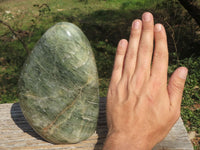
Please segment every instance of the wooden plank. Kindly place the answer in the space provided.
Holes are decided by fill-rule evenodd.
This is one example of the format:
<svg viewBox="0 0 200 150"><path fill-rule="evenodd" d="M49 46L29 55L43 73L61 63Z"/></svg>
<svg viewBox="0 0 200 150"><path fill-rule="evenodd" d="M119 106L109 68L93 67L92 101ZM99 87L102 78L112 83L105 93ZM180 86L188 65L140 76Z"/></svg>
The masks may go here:
<svg viewBox="0 0 200 150"><path fill-rule="evenodd" d="M25 119L22 113L20 108L19 103L9 104L1 104L0 107L0 150L8 149L19 150L21 149L26 150L38 149L37 150L45 149L52 150L62 149L71 150L101 150L106 137L107 132L106 119L106 98L100 98L100 109L99 114L98 125L95 133L88 139L79 143L75 144L68 144L58 145L52 144L44 140L36 133L34 131L29 125ZM181 119L180 118L170 132L166 138L160 143L155 146L153 150L193 150L193 147L191 143L188 138L186 130Z"/></svg>

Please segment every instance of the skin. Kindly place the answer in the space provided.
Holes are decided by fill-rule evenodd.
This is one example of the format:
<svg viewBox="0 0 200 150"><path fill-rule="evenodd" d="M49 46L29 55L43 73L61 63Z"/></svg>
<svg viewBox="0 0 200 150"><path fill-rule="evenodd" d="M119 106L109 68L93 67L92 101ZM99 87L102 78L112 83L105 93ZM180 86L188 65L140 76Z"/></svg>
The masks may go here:
<svg viewBox="0 0 200 150"><path fill-rule="evenodd" d="M178 119L180 115L180 110L183 90L188 70L184 67L177 68L172 75L168 84L167 81L168 57L168 52L167 39L165 29L161 24L154 24L153 14L147 12L142 15L142 20L137 19L133 21L129 41L124 39L120 40L117 49L113 71L107 97L107 119L108 131L107 138L104 144L103 150L149 150L151 149L166 136Z"/></svg>

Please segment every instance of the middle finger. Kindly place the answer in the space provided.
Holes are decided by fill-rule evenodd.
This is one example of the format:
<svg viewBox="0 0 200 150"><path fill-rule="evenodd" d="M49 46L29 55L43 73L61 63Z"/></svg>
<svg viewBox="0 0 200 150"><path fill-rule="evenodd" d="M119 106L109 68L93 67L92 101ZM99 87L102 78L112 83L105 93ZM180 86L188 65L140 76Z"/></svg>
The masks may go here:
<svg viewBox="0 0 200 150"><path fill-rule="evenodd" d="M142 33L139 47L137 60L136 69L135 73L139 75L140 76L142 75L144 80L147 80L149 78L150 74L151 62L153 50L153 46L154 30L154 24L153 15L151 13L147 12L143 14L142 19Z"/></svg>

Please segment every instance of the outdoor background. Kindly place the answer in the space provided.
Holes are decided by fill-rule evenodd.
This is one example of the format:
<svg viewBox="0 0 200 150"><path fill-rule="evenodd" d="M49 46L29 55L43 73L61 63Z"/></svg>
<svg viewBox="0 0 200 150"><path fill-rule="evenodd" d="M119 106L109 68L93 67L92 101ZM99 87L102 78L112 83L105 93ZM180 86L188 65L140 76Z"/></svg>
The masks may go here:
<svg viewBox="0 0 200 150"><path fill-rule="evenodd" d="M47 29L56 23L65 21L74 23L83 30L90 42L94 52L99 73L100 93L100 97L106 97L108 87L111 75L116 48L118 41L123 38L129 39L129 34L132 21L137 18L140 18L144 11L149 11L153 13L156 23L162 23L165 27L167 31L169 46L169 53L170 57L168 70L169 76L178 66L186 66L189 70L189 74L186 83L183 98L181 114L185 125L191 136L193 144L195 149L200 149L200 62L200 0L172 0L0 0L0 103L11 103L19 101L18 97L17 86L19 76L24 62L30 52L36 43Z"/></svg>

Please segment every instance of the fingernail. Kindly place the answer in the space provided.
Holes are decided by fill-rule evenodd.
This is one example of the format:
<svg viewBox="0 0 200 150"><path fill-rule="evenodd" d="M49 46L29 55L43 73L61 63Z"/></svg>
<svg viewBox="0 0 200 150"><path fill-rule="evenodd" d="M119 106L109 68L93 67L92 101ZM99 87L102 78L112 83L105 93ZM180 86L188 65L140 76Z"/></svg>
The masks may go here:
<svg viewBox="0 0 200 150"><path fill-rule="evenodd" d="M159 32L163 29L162 28L161 24L156 24L155 27L155 32Z"/></svg>
<svg viewBox="0 0 200 150"><path fill-rule="evenodd" d="M120 46L123 48L124 48L126 44L125 40L121 40L120 42Z"/></svg>
<svg viewBox="0 0 200 150"><path fill-rule="evenodd" d="M152 21L151 20L151 14L149 13L144 13L142 17L142 20L146 22Z"/></svg>
<svg viewBox="0 0 200 150"><path fill-rule="evenodd" d="M132 25L133 28L135 29L139 29L140 27L140 22L138 21L134 21Z"/></svg>
<svg viewBox="0 0 200 150"><path fill-rule="evenodd" d="M178 76L183 79L186 79L187 78L188 70L188 69L184 67L180 67L182 68L179 68L178 72Z"/></svg>

